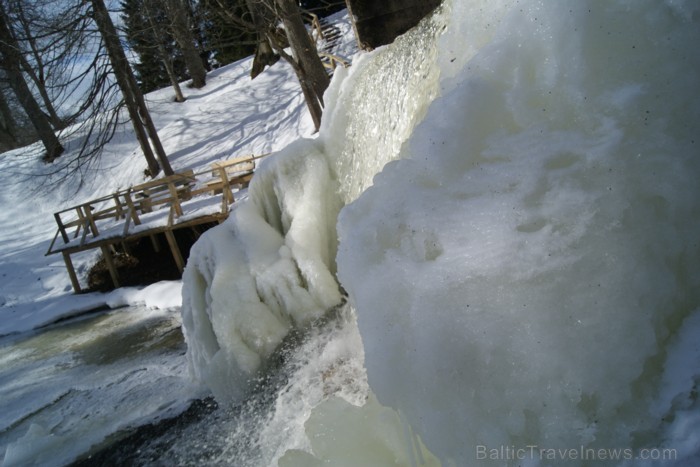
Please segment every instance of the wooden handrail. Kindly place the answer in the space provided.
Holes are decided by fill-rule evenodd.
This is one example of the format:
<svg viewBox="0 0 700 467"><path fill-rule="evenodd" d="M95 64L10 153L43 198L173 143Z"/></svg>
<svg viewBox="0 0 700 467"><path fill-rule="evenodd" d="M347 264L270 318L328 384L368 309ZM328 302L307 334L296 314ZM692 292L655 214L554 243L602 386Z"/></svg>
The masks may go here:
<svg viewBox="0 0 700 467"><path fill-rule="evenodd" d="M213 168L224 171L237 164L256 161L272 154L266 153L256 156L252 155L215 162L207 169L197 172L190 170L146 182L55 212L54 216L58 229L47 253L52 253L59 234L65 245L72 242L71 236L75 239L81 236L80 241L81 246L86 242L88 233L95 237L99 236L98 221L110 219L125 219L124 236L131 225L141 225L139 211L144 212L149 208L160 205L170 205L168 225L172 225L174 218L183 215L182 202L194 196L213 191L212 184L203 183L204 178L211 179ZM233 202L233 194L228 195L223 189L222 212L226 212L228 205ZM219 183L224 187L224 181L230 182L231 178L225 173ZM72 220L67 216L72 213Z"/></svg>
<svg viewBox="0 0 700 467"><path fill-rule="evenodd" d="M335 64L339 64L346 68L350 66L350 62L346 59L337 55L325 52L319 52L319 56L322 58L326 58L329 60L329 64L324 62L324 66L333 70L338 66Z"/></svg>
<svg viewBox="0 0 700 467"><path fill-rule="evenodd" d="M301 10L303 16L304 16L310 21L313 28L318 34L318 38L313 38L313 34L311 38L317 41L326 38L323 32L321 23L318 15L307 10Z"/></svg>

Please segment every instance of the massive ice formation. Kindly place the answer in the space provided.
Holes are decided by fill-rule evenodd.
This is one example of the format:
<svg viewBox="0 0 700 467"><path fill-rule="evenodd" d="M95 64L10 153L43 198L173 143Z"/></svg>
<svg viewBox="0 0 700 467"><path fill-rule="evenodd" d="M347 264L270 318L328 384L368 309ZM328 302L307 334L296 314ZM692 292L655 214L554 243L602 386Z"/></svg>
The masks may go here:
<svg viewBox="0 0 700 467"><path fill-rule="evenodd" d="M246 380L293 326L306 324L342 299L335 272L356 313L364 347L369 383L381 404L395 408L440 460L468 466L484 451L496 456L482 460L501 466L500 446L552 449L673 447L681 457L696 455L700 414L694 395L697 364L684 365L695 353L687 329L695 329L700 308L700 161L698 157L700 110L700 57L689 45L700 43L700 8L690 1L464 1L448 4L449 22L442 36L441 14L390 46L357 60L351 72L342 71L326 97L329 104L319 139L299 142L264 165L251 186L250 198L235 208L229 221L209 233L195 246L186 272L184 320L193 372L227 397L238 398Z"/></svg>
<svg viewBox="0 0 700 467"><path fill-rule="evenodd" d="M452 22L441 43L442 90L395 163L387 165L368 190L340 213L338 274L356 310L365 348L369 384L382 403L401 410L432 451L463 466L474 460L479 446L494 454L493 465L504 464L496 449L505 446L552 448L640 448L674 443L664 438L665 422L694 403L692 376L681 379L665 412L650 412L669 348L687 317L697 312L700 300L700 190L699 127L700 57L687 48L700 39L698 6L690 2L455 2ZM482 44L474 56L463 57L476 44Z"/></svg>

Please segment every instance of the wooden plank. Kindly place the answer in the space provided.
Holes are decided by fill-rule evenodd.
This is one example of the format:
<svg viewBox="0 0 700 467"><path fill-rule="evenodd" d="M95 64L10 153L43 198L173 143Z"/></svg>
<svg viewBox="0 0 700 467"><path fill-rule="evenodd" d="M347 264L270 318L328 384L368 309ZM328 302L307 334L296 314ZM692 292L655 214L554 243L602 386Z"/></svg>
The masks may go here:
<svg viewBox="0 0 700 467"><path fill-rule="evenodd" d="M70 242L70 240L60 217L60 213L55 213L54 216L58 226L58 228L61 234L65 244Z"/></svg>
<svg viewBox="0 0 700 467"><path fill-rule="evenodd" d="M62 253L65 264L68 271L69 276L73 289L76 294L81 292L81 287L74 269L71 258L69 252L63 251Z"/></svg>
<svg viewBox="0 0 700 467"><path fill-rule="evenodd" d="M101 249L103 257L107 265L113 283L115 288L120 288L118 273L114 263L110 248L108 245L102 245Z"/></svg>
<svg viewBox="0 0 700 467"><path fill-rule="evenodd" d="M127 190L124 195L127 205L129 209L129 213L135 225L140 225L141 222L138 216L137 210L133 201L131 197L131 190Z"/></svg>
<svg viewBox="0 0 700 467"><path fill-rule="evenodd" d="M165 230L165 235L171 250L174 259L180 273L182 274L184 270L185 263L178 245L172 230L168 229L169 230Z"/></svg>

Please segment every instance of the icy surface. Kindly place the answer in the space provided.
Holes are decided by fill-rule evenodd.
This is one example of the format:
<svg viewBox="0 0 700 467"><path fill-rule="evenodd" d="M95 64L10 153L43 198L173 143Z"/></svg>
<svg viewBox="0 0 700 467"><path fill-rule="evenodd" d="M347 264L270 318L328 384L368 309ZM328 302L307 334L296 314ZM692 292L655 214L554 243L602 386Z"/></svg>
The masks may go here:
<svg viewBox="0 0 700 467"><path fill-rule="evenodd" d="M380 404L394 408L433 453L447 465L502 464L554 465L586 463L567 449L629 449L633 459L646 448L671 448L679 463L697 458L696 350L689 339L700 300L700 197L698 149L700 58L688 48L698 42L700 13L692 2L502 1L448 3L444 35L440 15L393 44L356 60L353 69L338 76L327 94L328 110L318 139L298 142L267 162L266 175L251 187L251 197L226 225L214 230L197 253L185 287L185 321L193 373L233 400L242 396L251 377L289 330L314 319L339 297L334 272L356 313L363 344L369 383ZM344 437L329 450L323 436L340 428L343 403L329 401L312 410L306 429L310 444L284 458L287 463L341 462ZM535 446L529 458L506 458L500 448ZM306 218L330 232L322 233L304 223L298 231L294 224ZM389 463L390 435L379 441ZM555 458L542 458L539 449L555 450ZM337 235L332 221L339 208Z"/></svg>
<svg viewBox="0 0 700 467"><path fill-rule="evenodd" d="M379 50L354 60L351 70L337 70L326 96L326 116L318 139L301 139L263 161L249 188L248 198L238 203L225 223L205 233L193 248L184 276L183 301L183 320L191 371L196 378L207 383L220 400L239 401L244 395L250 379L291 329L305 327L341 302L341 291L335 278L337 241L335 225L340 208L370 185L376 171L398 155L401 144L410 134L415 123L437 91L437 71L429 67L437 54L435 39L440 27L434 22L427 22L419 29L399 39L400 47ZM376 119L393 122L391 130L378 127ZM425 52L415 55L416 47ZM386 67L397 62L399 67Z"/></svg>
<svg viewBox="0 0 700 467"><path fill-rule="evenodd" d="M188 346L188 358L195 377L208 383L220 400L239 400L248 376L253 374L293 327L303 327L341 301L340 292L333 275L335 250L334 222L339 208L325 160L312 152L296 152L297 143L278 156L276 164L261 164L249 189L249 198L238 203L225 223L205 233L193 248L184 274L183 305L183 322Z"/></svg>
<svg viewBox="0 0 700 467"><path fill-rule="evenodd" d="M700 108L697 101L700 60L687 47L699 39L697 6L691 3L635 2L455 2L451 25L441 41L442 90L400 154L401 161L386 166L360 198L340 212L338 274L356 310L364 344L369 383L381 402L402 411L433 453L464 466L476 457L478 446L497 449L503 446L554 448L642 448L661 444L658 437L677 410L695 400L689 392L697 373L696 350L667 347L684 319L700 302L700 198L698 144ZM684 416L669 428L685 441L678 455L698 452L698 431L683 429L694 419ZM660 407L650 414L666 356L670 355ZM680 371L676 352L682 352L688 363ZM476 44L481 46L473 56L460 54ZM483 461L503 465L503 456Z"/></svg>

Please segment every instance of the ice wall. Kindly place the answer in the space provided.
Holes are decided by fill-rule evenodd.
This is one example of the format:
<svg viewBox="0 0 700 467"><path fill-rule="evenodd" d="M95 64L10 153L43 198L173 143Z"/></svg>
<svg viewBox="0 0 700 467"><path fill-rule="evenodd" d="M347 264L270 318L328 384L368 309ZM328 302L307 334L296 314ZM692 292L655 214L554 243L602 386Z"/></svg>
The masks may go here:
<svg viewBox="0 0 700 467"><path fill-rule="evenodd" d="M292 147L276 158L275 163L263 163L257 171L247 200L238 204L224 224L207 232L193 247L184 275L182 315L191 371L196 378L207 383L220 401L240 399L247 386L247 381L293 327L306 325L340 302L342 297L334 276L336 243L334 224L340 205L326 161L309 143L301 141L303 152Z"/></svg>
<svg viewBox="0 0 700 467"><path fill-rule="evenodd" d="M218 400L238 401L243 397L251 378L291 329L304 327L341 302L341 291L337 283L335 259L337 247L336 222L339 210L371 184L372 178L386 163L398 156L400 148L436 93L439 70L434 66L437 55L436 40L443 26L440 19L424 21L420 27L398 40L396 45L356 58L351 69L338 69L325 98L326 106L323 124L318 138L298 141L261 163L250 186L248 198L236 203L227 222L204 234L192 249L183 278L183 328L188 347L188 358L193 376L212 388Z"/></svg>
<svg viewBox="0 0 700 467"><path fill-rule="evenodd" d="M441 92L399 155L400 160L387 165L363 194L340 212L338 275L356 310L365 351L369 383L381 403L400 410L433 453L458 465L517 464L578 465L582 459L504 459L502 447L575 448L617 448L672 447L690 456L698 452L698 410L693 396L696 364L678 372L679 349L688 348L684 320L696 320L700 309L700 100L700 57L690 45L700 43L700 8L692 1L495 1L454 1L450 24L440 43Z"/></svg>
<svg viewBox="0 0 700 467"><path fill-rule="evenodd" d="M698 453L700 411L694 394L698 371L693 333L700 315L700 162L698 158L700 59L690 45L700 43L700 7L689 1L616 1L454 0L446 10L389 46L357 59L350 71L340 70L326 97L328 105L319 138L296 143L262 165L252 184L249 199L238 204L228 222L206 233L193 249L185 274L183 321L192 371L223 399L240 399L249 379L292 327L307 325L342 300L335 273L356 312L364 347L369 383L380 404L397 409L401 422L446 464L579 464L581 459L503 459L504 447L634 449L670 446L685 461ZM342 421L344 404L327 403L313 410L306 428L309 436ZM334 449L347 450L353 441L342 437L321 439L315 461L332 461ZM385 408L369 403L358 418L369 421ZM295 466L312 458L295 451L285 459Z"/></svg>

